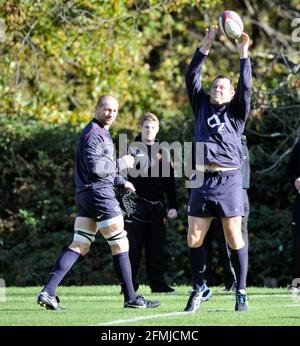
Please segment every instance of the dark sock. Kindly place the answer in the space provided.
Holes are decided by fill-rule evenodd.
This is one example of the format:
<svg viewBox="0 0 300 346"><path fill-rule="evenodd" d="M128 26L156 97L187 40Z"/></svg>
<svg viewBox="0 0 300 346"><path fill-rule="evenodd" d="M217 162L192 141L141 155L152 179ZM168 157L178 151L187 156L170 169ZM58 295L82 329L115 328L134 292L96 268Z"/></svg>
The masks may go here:
<svg viewBox="0 0 300 346"><path fill-rule="evenodd" d="M246 289L247 268L248 266L248 252L246 246L245 246L237 250L235 250L231 249L231 260L236 274L237 284L237 290L244 289Z"/></svg>
<svg viewBox="0 0 300 346"><path fill-rule="evenodd" d="M113 255L113 264L117 275L121 286L122 292L124 295L124 301L126 302L129 300L135 300L136 298L136 294L133 286L132 279L132 274L130 262L128 252L123 252L116 255Z"/></svg>
<svg viewBox="0 0 300 346"><path fill-rule="evenodd" d="M42 291L46 291L50 296L55 296L55 292L57 287L61 281L80 256L80 254L68 248L68 249L64 250L63 252L58 258L49 276L49 277L48 281Z"/></svg>
<svg viewBox="0 0 300 346"><path fill-rule="evenodd" d="M204 283L203 278L204 272L206 268L205 263L205 253L204 248L201 244L201 246L197 248L189 248L189 256L192 274L193 285L193 289L199 291L201 287Z"/></svg>

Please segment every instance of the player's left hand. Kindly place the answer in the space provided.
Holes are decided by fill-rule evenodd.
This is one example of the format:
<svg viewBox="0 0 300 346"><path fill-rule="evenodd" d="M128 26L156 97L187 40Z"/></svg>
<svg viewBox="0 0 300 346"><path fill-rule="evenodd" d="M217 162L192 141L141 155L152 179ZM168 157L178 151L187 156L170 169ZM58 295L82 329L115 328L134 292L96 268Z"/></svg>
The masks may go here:
<svg viewBox="0 0 300 346"><path fill-rule="evenodd" d="M171 209L169 209L168 214L168 218L172 219L177 217L177 210L173 208Z"/></svg>
<svg viewBox="0 0 300 346"><path fill-rule="evenodd" d="M124 186L124 188L129 189L133 191L137 191L136 190L134 186L131 182L127 181Z"/></svg>

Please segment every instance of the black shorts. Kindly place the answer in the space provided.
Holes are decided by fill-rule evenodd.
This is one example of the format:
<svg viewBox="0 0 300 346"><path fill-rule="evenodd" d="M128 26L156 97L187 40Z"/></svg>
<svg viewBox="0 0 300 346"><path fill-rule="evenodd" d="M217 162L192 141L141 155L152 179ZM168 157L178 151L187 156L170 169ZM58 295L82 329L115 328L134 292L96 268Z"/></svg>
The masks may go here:
<svg viewBox="0 0 300 346"><path fill-rule="evenodd" d="M78 216L91 218L98 222L105 220L110 219L122 214L121 209L119 203L115 197L114 189L108 188L103 188L100 190L87 190L77 193L75 198L78 209L77 217Z"/></svg>
<svg viewBox="0 0 300 346"><path fill-rule="evenodd" d="M204 180L202 186L198 188L192 188L188 208L188 215L198 217L225 217L244 216L242 177L241 170L233 170L231 171L221 171L204 173Z"/></svg>

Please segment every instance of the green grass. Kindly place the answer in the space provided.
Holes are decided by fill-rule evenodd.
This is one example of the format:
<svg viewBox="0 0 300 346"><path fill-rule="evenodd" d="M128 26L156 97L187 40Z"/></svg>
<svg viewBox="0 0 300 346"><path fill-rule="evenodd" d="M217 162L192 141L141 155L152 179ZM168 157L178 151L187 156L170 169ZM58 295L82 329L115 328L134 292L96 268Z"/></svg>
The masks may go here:
<svg viewBox="0 0 300 346"><path fill-rule="evenodd" d="M67 310L59 311L48 311L36 304L36 298L39 288L35 287L18 288L14 287L6 288L6 302L0 302L0 326L104 326L233 326L300 326L300 295L296 296L286 289L248 288L249 300L249 312L243 313L234 311L234 294L224 293L220 287L212 287L213 295L210 300L201 304L199 310L195 313L184 313L183 310L187 301L190 287L184 286L177 287L175 293L169 294L151 294L148 286L141 286L138 292L150 299L157 299L161 300L161 306L155 309L126 309L122 307L123 300L118 286L82 286L78 287L59 287L58 292L61 299L61 304Z"/></svg>

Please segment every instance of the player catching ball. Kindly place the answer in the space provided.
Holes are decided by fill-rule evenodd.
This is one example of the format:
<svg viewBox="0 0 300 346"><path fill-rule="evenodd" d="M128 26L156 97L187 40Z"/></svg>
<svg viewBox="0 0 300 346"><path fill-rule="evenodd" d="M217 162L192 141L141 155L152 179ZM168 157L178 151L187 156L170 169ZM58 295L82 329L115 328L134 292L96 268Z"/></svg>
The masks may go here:
<svg viewBox="0 0 300 346"><path fill-rule="evenodd" d="M188 234L187 238L193 283L193 288L184 311L192 312L197 310L200 303L209 299L212 293L203 280L203 274L205 270L205 263L204 250L202 244L211 222L214 217L221 217L226 238L232 253L231 258L237 277L236 302L235 311L246 311L248 308L246 288L247 264L248 253L243 240L241 230L241 219L244 214L243 205L242 177L240 169L242 159L241 136L244 130L245 123L249 115L252 83L250 59L248 57L249 37L244 31L236 42L236 46L240 57L240 74L236 92L230 78L219 74L212 83L208 94L204 91L200 79L202 66L214 42L217 30L217 26L211 26L207 31L200 47L195 52L186 74L186 87L195 118L194 142L202 142L204 146L204 156L199 160L199 153L195 152L196 169L204 173L204 181L201 187L192 188L188 208Z"/></svg>

